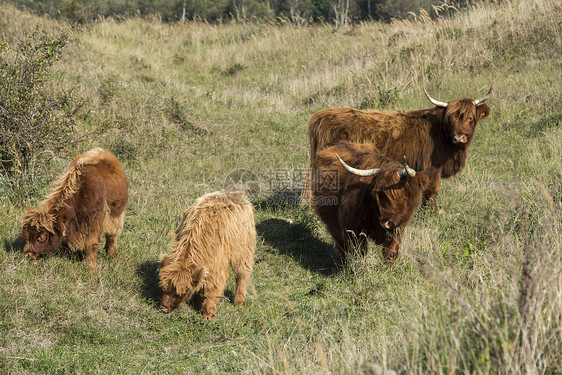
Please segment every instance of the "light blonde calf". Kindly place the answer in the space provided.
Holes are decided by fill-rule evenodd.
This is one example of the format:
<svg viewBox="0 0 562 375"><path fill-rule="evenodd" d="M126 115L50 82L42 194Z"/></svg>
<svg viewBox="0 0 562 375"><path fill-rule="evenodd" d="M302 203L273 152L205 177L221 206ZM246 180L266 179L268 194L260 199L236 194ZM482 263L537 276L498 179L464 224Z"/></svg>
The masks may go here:
<svg viewBox="0 0 562 375"><path fill-rule="evenodd" d="M253 208L246 195L240 191L220 191L207 194L197 199L193 205L184 211L184 216L180 226L172 233L173 239L171 254L162 256L159 283L163 293L160 303L161 312L172 312L182 301L190 299L196 292L203 298L201 311L206 320L215 316L218 299L222 296L229 276L229 269L232 268L236 277L236 291L234 299L235 306L241 306L245 303L247 286L253 287L250 276L253 268L256 236Z"/></svg>

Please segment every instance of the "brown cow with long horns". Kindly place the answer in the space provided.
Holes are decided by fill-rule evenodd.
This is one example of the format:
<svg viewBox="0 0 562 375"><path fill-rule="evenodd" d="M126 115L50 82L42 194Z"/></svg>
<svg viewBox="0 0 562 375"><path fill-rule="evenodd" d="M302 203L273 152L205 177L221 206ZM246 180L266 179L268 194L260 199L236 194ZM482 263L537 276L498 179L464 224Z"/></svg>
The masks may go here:
<svg viewBox="0 0 562 375"><path fill-rule="evenodd" d="M490 114L490 108L484 103L492 93L493 84L484 97L477 99L459 99L448 102L436 101L424 90L428 98L435 106L435 108L404 112L382 112L371 110L359 110L351 108L339 108L322 110L314 114L309 121L309 132L311 152L309 176L312 172L317 153L327 147L345 141L374 144L380 153L396 161L404 161L404 156L414 170L426 172L430 181L424 193L424 203L436 209L436 196L439 190L441 178L448 178L458 173L465 167L468 149L472 141L478 122ZM311 196L309 190L306 195Z"/></svg>
<svg viewBox="0 0 562 375"><path fill-rule="evenodd" d="M422 192L428 182L427 176L423 173L417 173L407 165L397 162L379 154L372 144L358 144L342 142L337 145L324 149L318 153L313 165L314 172L311 177L312 194L311 203L313 208L325 224L336 243L344 261L349 253L357 247L364 254L367 249L367 236L383 247L383 257L387 263L394 263L397 257L403 232L418 206Z"/></svg>

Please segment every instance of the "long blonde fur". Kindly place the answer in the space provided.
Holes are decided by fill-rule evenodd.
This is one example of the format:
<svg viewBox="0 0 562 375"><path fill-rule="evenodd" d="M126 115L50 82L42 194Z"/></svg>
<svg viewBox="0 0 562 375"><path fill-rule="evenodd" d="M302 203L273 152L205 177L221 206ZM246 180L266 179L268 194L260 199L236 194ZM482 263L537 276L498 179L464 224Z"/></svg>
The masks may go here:
<svg viewBox="0 0 562 375"><path fill-rule="evenodd" d="M169 264L164 266L160 271L160 286L170 281L178 294L190 296L205 285L212 288L217 286L227 279L229 266L234 268L235 273L241 272L248 275L252 271L255 242L255 226L253 212L253 207L244 193L239 191L221 191L207 194L197 199L192 206L185 210L183 220L175 231L171 233L173 238ZM206 280L198 280L192 276L202 269L207 269L208 273L203 272L199 276ZM249 276L246 281L250 285Z"/></svg>

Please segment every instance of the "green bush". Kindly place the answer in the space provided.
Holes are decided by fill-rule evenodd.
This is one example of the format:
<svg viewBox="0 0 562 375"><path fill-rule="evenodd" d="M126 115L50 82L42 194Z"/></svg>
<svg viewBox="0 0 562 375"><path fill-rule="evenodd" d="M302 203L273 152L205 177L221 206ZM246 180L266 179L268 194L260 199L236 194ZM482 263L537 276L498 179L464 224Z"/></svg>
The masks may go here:
<svg viewBox="0 0 562 375"><path fill-rule="evenodd" d="M56 92L49 83L52 78L50 72L54 63L60 58L63 49L68 43L68 35L54 36L39 32L34 33L14 47L4 43L0 44L0 170L2 176L2 190L9 192L8 199L19 199L34 194L49 178L45 174L47 162L54 157L66 154L75 142L74 137L75 114L83 103L71 93L62 91Z"/></svg>

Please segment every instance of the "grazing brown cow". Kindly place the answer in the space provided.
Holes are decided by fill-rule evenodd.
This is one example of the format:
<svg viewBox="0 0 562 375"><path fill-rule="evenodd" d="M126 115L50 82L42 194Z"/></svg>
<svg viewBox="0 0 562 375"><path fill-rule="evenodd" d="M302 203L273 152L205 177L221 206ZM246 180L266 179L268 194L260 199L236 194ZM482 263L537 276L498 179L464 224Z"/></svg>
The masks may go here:
<svg viewBox="0 0 562 375"><path fill-rule="evenodd" d="M128 188L126 175L121 164L111 152L97 148L78 156L55 184L52 191L36 210L27 206L23 221L22 236L25 241L23 252L28 259L35 259L44 254L54 251L65 242L72 251L85 249L85 260L93 272L96 268L96 258L101 236L105 234L105 250L110 256L116 250L116 237L123 225L124 211L128 198Z"/></svg>
<svg viewBox="0 0 562 375"><path fill-rule="evenodd" d="M312 195L311 204L324 223L337 244L344 262L348 253L357 247L364 254L367 249L366 235L383 247L383 256L386 262L392 264L397 258L403 232L419 204L421 194L428 182L428 177L423 173L417 173L409 167L379 154L373 144L358 144L342 142L337 145L324 149L318 153L313 166L314 172L311 176Z"/></svg>
<svg viewBox="0 0 562 375"><path fill-rule="evenodd" d="M234 306L241 306L245 303L247 286L253 287L250 277L253 267L256 236L253 208L246 195L240 191L227 190L207 194L197 199L193 205L184 211L184 216L180 226L172 233L173 239L171 255L162 257L159 281L163 293L160 303L161 312L171 312L179 303L192 297L195 292L203 299L201 310L206 320L216 315L216 308L218 300L223 294L229 274L229 267L235 272L237 286L234 301Z"/></svg>
<svg viewBox="0 0 562 375"><path fill-rule="evenodd" d="M381 154L398 161L407 160L415 170L426 172L430 181L424 193L424 203L436 209L436 196L439 190L441 178L447 178L461 171L465 166L467 155L478 121L490 115L490 109L486 104L482 104L491 94L493 84L487 95L479 99L461 99L448 102L441 102L434 99L426 93L427 97L436 107L429 109L405 112L392 112L366 111L349 108L339 108L322 110L314 114L309 121L309 132L311 151L310 167L314 164L314 156L324 148L342 141L374 144Z"/></svg>

